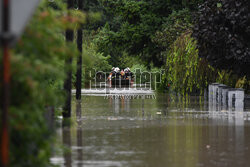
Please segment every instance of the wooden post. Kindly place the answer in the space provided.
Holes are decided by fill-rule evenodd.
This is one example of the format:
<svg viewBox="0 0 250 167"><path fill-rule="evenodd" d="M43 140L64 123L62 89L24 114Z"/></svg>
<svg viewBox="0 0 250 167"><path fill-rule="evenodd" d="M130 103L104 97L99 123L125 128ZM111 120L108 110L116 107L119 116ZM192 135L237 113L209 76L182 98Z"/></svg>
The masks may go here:
<svg viewBox="0 0 250 167"><path fill-rule="evenodd" d="M66 57L65 63L66 75L67 75L65 80L64 83L64 89L67 94L66 100L65 103L63 110L63 116L64 118L68 118L71 117L71 98L72 80L72 58L70 55L67 59ZM66 30L66 41L69 42L73 42L74 37L74 33L73 30ZM67 0L68 8L69 9L73 9L74 5L74 0Z"/></svg>
<svg viewBox="0 0 250 167"><path fill-rule="evenodd" d="M77 62L77 66L76 83L76 99L79 100L81 99L81 93L82 77L82 48L83 38L83 34L82 27L80 26L77 32L77 46L80 53L78 56ZM83 10L83 0L78 0L78 8L79 10Z"/></svg>

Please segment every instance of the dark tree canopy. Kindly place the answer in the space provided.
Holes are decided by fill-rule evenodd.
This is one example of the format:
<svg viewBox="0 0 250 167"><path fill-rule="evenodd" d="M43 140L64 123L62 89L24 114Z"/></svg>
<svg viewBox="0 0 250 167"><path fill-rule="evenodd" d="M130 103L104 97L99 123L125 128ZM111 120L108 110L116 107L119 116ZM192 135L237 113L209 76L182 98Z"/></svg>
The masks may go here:
<svg viewBox="0 0 250 167"><path fill-rule="evenodd" d="M191 12L196 11L198 4L204 0L191 0L187 1L183 0L116 0L118 1L110 0L99 0L104 9L104 14L112 17L112 19L108 20L103 28L100 29L100 32L97 37L97 41L98 51L104 53L105 56L110 55L113 60L117 60L117 57L120 57L121 53L125 52L129 55L134 57L138 57L145 62L148 66L152 63L156 66L161 67L164 63L164 58L161 53L163 50L159 45L154 42L155 37L155 33L162 30L168 24L164 24L169 21L169 16L175 11L186 10L189 15ZM164 47L164 52L166 49ZM110 62L113 64L114 62Z"/></svg>
<svg viewBox="0 0 250 167"><path fill-rule="evenodd" d="M250 0L207 0L204 4L200 6L198 14L196 18L196 24L194 27L193 36L197 39L199 52L200 57L206 58L214 67L221 69L226 69L231 70L237 74L241 76L245 75L249 77L250 75Z"/></svg>

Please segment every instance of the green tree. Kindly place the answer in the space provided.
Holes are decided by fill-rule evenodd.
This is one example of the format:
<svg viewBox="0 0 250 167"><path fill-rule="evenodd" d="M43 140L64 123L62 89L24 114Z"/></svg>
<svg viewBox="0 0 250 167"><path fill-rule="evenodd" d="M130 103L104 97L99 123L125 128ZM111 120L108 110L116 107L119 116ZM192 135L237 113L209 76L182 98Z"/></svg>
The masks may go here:
<svg viewBox="0 0 250 167"><path fill-rule="evenodd" d="M139 1L133 0L121 0L117 1L109 0L100 0L100 1L104 7L106 13L113 16L113 19L107 22L105 26L101 28L96 38L96 43L98 47L98 51L103 52L105 56L110 55L112 60L110 61L115 60L120 56L122 52L126 51L130 56L137 56L142 59L143 59L148 67L152 61L156 66L160 66L164 63L164 59L161 54L162 48L160 47L153 41L155 33L162 30L163 24L165 24L170 14L174 11L178 11L189 7L192 11L196 9L197 3L202 2L199 0L194 0L189 3L185 1L179 0L175 1L169 0L165 1L161 0L157 0L153 1L149 0L143 0Z"/></svg>
<svg viewBox="0 0 250 167"><path fill-rule="evenodd" d="M167 70L166 72L167 84L170 84L171 89L177 92L184 94L197 93L202 93L204 89L208 86L209 83L216 80L216 71L210 66L208 64L205 60L199 58L196 44L195 40L191 38L191 33L188 31L177 38L177 40L172 44L170 49L167 54L167 62L166 64Z"/></svg>

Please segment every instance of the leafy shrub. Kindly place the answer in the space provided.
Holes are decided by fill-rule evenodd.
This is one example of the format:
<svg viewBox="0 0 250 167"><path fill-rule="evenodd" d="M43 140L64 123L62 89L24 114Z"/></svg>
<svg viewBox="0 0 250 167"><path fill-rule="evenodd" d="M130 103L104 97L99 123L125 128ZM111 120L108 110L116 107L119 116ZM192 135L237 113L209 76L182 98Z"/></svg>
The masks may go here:
<svg viewBox="0 0 250 167"><path fill-rule="evenodd" d="M204 4L201 5L199 11L195 20L196 23L194 27L193 36L197 40L197 44L199 51L199 56L208 60L210 64L214 67L219 69L230 70L239 75L242 76L246 75L249 79L250 75L249 69L250 65L250 45L249 41L250 33L250 0L206 0Z"/></svg>
<svg viewBox="0 0 250 167"><path fill-rule="evenodd" d="M100 71L104 72L108 72L110 71L112 67L108 62L108 61L110 58L110 56L104 57L102 53L100 53L96 52L94 43L93 43L90 41L85 41L83 44L83 77L82 86L85 87L89 87L90 81L94 79L94 76L96 72Z"/></svg>
<svg viewBox="0 0 250 167"><path fill-rule="evenodd" d="M248 80L247 80L246 76L243 77L238 79L235 86L237 88L243 88L244 89L246 94L248 94L250 91L250 81Z"/></svg>
<svg viewBox="0 0 250 167"><path fill-rule="evenodd" d="M64 33L66 28L75 27L80 21L84 17L81 13L72 11L72 15L70 17L65 15L66 7L63 3L58 0L51 2L47 1L43 1L31 22L28 26L17 46L12 52L12 57L11 61L12 67L11 72L12 76L11 81L10 127L10 166L17 167L21 166L30 167L45 167L50 166L49 160L51 151L51 144L53 144L53 138L52 131L50 131L44 116L47 106L60 106L63 102L64 94L62 91L64 76L64 59L68 56L73 56L78 54L76 47L72 44L66 45L64 38ZM2 90L2 86L0 82L0 90ZM2 60L1 58L0 63L2 65ZM54 9L56 5L57 10Z"/></svg>
<svg viewBox="0 0 250 167"><path fill-rule="evenodd" d="M172 44L182 33L191 28L192 24L191 23L192 21L191 16L191 12L187 9L182 9L184 10L174 11L172 12L165 21L166 22L162 25L162 29L161 31L157 31L152 39L153 42L157 44L157 46L162 48L164 51L168 49Z"/></svg>

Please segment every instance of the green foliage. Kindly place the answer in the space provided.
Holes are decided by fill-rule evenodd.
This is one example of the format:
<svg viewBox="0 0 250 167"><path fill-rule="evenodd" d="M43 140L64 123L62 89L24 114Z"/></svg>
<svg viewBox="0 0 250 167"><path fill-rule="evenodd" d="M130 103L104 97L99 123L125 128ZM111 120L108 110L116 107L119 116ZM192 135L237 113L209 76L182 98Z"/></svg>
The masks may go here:
<svg viewBox="0 0 250 167"><path fill-rule="evenodd" d="M134 56L135 57L129 56L127 52L122 52L121 56L117 58L118 63L119 61L118 67L123 68L136 66L134 65L138 64L143 64L143 60L142 62L138 57Z"/></svg>
<svg viewBox="0 0 250 167"><path fill-rule="evenodd" d="M218 83L222 83L232 87L234 87L237 80L237 76L232 74L232 71L220 70L222 71L218 71L218 77L216 78L216 82Z"/></svg>
<svg viewBox="0 0 250 167"><path fill-rule="evenodd" d="M84 0L83 3L83 11L87 13L88 17L87 18L87 23L83 25L83 29L88 33L92 31L96 31L98 28L104 26L107 20L111 19L113 19L108 17L110 16L106 14L104 10L104 8L99 1L100 0Z"/></svg>
<svg viewBox="0 0 250 167"><path fill-rule="evenodd" d="M214 70L208 65L206 61L203 60L198 57L198 51L196 48L196 43L191 37L189 32L182 35L175 41L167 55L167 60L166 65L167 67L166 80L163 80L165 83L170 84L171 88L172 89L183 94L193 93L198 92L202 93L203 89L207 87L208 83L213 79Z"/></svg>
<svg viewBox="0 0 250 167"><path fill-rule="evenodd" d="M140 69L141 72L148 71L147 67L145 65L141 64L136 64L132 66L130 70L134 72L136 72L137 69Z"/></svg>
<svg viewBox="0 0 250 167"><path fill-rule="evenodd" d="M183 27L187 26L190 14L186 15L187 19L185 17L183 25L181 22L182 18L180 18L178 23L174 24L174 19L180 15L184 17L185 12L195 10L197 5L202 0L193 0L188 3L182 0L173 1L171 0L166 1L158 0L150 1L152 0L143 0L139 1L133 0L121 0L117 1L109 0L99 0L102 6L105 14L111 16L112 19L107 21L105 26L100 29L95 41L97 45L98 52L102 52L106 56L110 55L112 58L110 63L116 65L113 61L120 57L123 52L127 52L128 55L140 57L148 67L152 61L156 67L163 65L164 59L161 52L166 50L165 45L163 49L159 44L162 41L155 42L159 36L155 33L165 28L167 33L168 29L175 33L180 31ZM182 10L184 11L175 15L172 11L178 11ZM165 40L163 36L161 40ZM173 14L169 17L171 13ZM174 30L176 28L179 30Z"/></svg>
<svg viewBox="0 0 250 167"><path fill-rule="evenodd" d="M131 68L132 73L133 71L134 77L134 82L137 84L146 84L151 87L151 89L155 90L160 86L162 85L156 83L160 83L162 70L160 68L154 67L151 63L151 69L147 68L145 65L141 64L134 64Z"/></svg>
<svg viewBox="0 0 250 167"><path fill-rule="evenodd" d="M137 84L142 84L148 81L150 81L150 79L148 78L142 77L142 73L145 72L147 72L148 71L146 66L142 64L134 64L130 69L133 73L135 77L134 79L136 80L134 82Z"/></svg>
<svg viewBox="0 0 250 167"><path fill-rule="evenodd" d="M95 51L95 47L93 43L85 41L83 45L83 69L88 68L90 69L94 68L100 71L108 71L112 68L108 61L110 57L104 57L102 53L98 53Z"/></svg>
<svg viewBox="0 0 250 167"><path fill-rule="evenodd" d="M199 58L198 54L198 50L196 44L198 43L191 37L191 33L192 32L188 31L182 34L171 46L170 49L167 53L166 68L166 73L163 75L160 88L163 90L169 89L178 93L184 94L202 94L203 90L207 88L208 84L215 82L221 83L233 87L237 86L236 82L238 81L238 86L242 86L247 87L247 81L243 79L239 79L238 76L229 71L221 70L216 69L209 65L209 64L205 59Z"/></svg>
<svg viewBox="0 0 250 167"><path fill-rule="evenodd" d="M89 81L93 79L93 77L92 75L91 77L90 72L95 71L94 73L98 71L102 71L105 72L110 71L112 67L109 63L108 61L110 58L109 56L105 57L104 57L102 53L100 53L96 52L95 47L95 45L90 41L87 40L83 42L83 63L82 83L82 87L90 86L89 85ZM76 81L76 77L74 74L73 79L73 86L75 86ZM93 72L92 74L93 76Z"/></svg>
<svg viewBox="0 0 250 167"><path fill-rule="evenodd" d="M193 29L193 36L197 41L197 46L199 50L199 56L208 60L210 64L214 67L218 69L231 71L236 74L242 77L245 76L249 79L250 77L249 69L250 65L249 39L250 35L250 14L250 0L206 0L200 7L198 12L195 18L195 25Z"/></svg>
<svg viewBox="0 0 250 167"><path fill-rule="evenodd" d="M121 50L117 47L113 46L113 45L110 41L115 39L116 34L111 31L110 32L110 28L109 24L106 24L102 30L100 31L98 36L94 39L95 44L97 47L97 51L104 54L104 56L110 56L113 58L110 60L110 64L115 65L113 66L118 66L117 62L117 58L120 56ZM119 44L118 41L117 39L116 44Z"/></svg>
<svg viewBox="0 0 250 167"><path fill-rule="evenodd" d="M245 76L243 77L238 79L238 81L236 83L235 87L238 88L243 88L245 91L246 89L245 93L249 93L250 89L250 81L246 79L248 78Z"/></svg>
<svg viewBox="0 0 250 167"><path fill-rule="evenodd" d="M154 43L156 43L158 47L162 48L164 50L168 50L168 49L177 38L184 32L192 27L191 20L191 12L187 9L182 9L184 10L175 11L171 14L169 16L166 20L164 24L162 25L162 29L161 31L157 31L152 39Z"/></svg>
<svg viewBox="0 0 250 167"><path fill-rule="evenodd" d="M11 72L12 76L11 81L11 94L10 117L10 166L17 167L21 166L30 167L45 167L50 166L49 160L51 149L51 144L53 144L53 137L52 132L47 125L44 115L48 106L59 106L63 104L64 94L62 91L64 76L64 59L68 56L73 56L78 54L76 47L72 44L65 45L64 32L66 28L75 28L80 23L84 22L84 14L74 11L70 11L70 16L65 15L66 7L62 2L58 0L51 2L43 0L34 17L26 29L16 48L12 52L11 61L12 67ZM2 90L2 86L0 83L0 90ZM2 64L2 58L0 62Z"/></svg>

